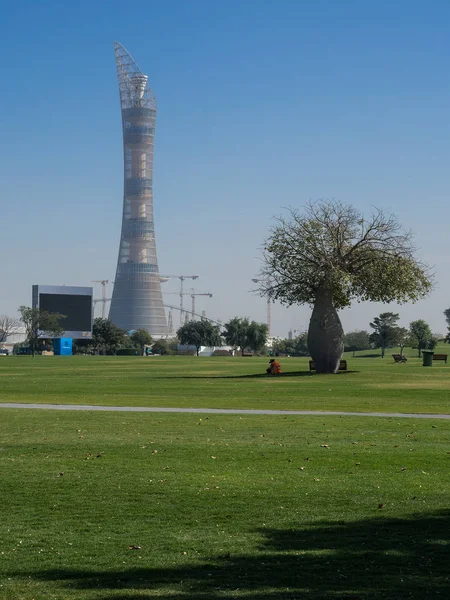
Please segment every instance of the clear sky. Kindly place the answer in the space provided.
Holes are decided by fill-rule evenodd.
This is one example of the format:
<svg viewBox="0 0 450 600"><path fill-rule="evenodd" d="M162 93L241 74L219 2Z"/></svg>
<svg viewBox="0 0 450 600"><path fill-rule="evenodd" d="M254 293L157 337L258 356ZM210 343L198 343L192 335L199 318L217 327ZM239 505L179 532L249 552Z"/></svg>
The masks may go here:
<svg viewBox="0 0 450 600"><path fill-rule="evenodd" d="M415 230L421 258L435 266L436 288L426 301L401 307L364 303L342 312L345 329L368 328L370 320L384 309L400 312L402 326L419 317L428 321L434 332L445 332L444 309L450 307L449 253L450 107L450 3L445 0L377 0L167 0L40 2L19 0L3 4L0 28L2 91L0 98L0 313L14 314L20 304L31 304L31 284L89 285L92 279L114 279L120 234L123 186L121 120L113 48L114 39L125 45L147 75L158 102L154 173L155 226L160 273L199 274L195 289L215 295L197 298L197 308L216 320L245 315L262 322L266 315L266 301L250 293L259 267L260 248L276 215L288 206L300 207L310 199L334 197L368 212L373 205L395 212L406 227ZM287 336L288 329L306 329L310 308L273 306L273 334ZM164 283L166 291L178 291L178 281ZM177 296L167 294L166 302L178 304Z"/></svg>

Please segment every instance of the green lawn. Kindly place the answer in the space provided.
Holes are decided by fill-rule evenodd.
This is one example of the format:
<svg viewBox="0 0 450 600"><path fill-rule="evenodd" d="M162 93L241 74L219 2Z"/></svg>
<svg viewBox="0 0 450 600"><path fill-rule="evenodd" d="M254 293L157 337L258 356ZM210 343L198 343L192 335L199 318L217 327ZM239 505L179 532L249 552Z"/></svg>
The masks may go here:
<svg viewBox="0 0 450 600"><path fill-rule="evenodd" d="M450 520L449 502L450 425L447 421L386 418L198 415L32 411L2 409L0 425L1 522L0 593L1 600L121 600L161 598L167 600L230 599L252 600L335 599L412 599L449 598Z"/></svg>
<svg viewBox="0 0 450 600"><path fill-rule="evenodd" d="M390 351L384 359L347 355L350 372L331 376L309 374L307 358L282 358L281 362L284 373L281 377L269 377L264 374L268 359L253 357L246 358L164 357L100 357L86 356L64 357L0 357L0 402L24 402L137 406L292 409L437 413L450 413L450 363L435 362L431 368L425 368L412 350L407 364L395 364Z"/></svg>
<svg viewBox="0 0 450 600"><path fill-rule="evenodd" d="M449 568L450 560L450 421L372 417L173 414L23 410L5 408L0 410L0 600L202 600L224 599L255 600L336 599L357 600L450 598ZM283 377L261 377L268 360L259 358L133 357L9 357L0 359L0 395L3 402L41 402L103 405L370 410L449 413L450 367L440 362L426 369L413 357L405 365L394 364L390 354L386 359L348 356L350 372L334 376L308 375L307 359L282 359Z"/></svg>

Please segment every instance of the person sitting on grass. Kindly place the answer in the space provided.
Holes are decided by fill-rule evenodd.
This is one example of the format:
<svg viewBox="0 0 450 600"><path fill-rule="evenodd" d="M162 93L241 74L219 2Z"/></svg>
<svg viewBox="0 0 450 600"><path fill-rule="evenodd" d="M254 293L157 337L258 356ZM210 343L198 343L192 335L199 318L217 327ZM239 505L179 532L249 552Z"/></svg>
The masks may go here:
<svg viewBox="0 0 450 600"><path fill-rule="evenodd" d="M269 362L269 367L266 369L266 373L269 374L277 375L282 373L281 367L279 362L272 358Z"/></svg>

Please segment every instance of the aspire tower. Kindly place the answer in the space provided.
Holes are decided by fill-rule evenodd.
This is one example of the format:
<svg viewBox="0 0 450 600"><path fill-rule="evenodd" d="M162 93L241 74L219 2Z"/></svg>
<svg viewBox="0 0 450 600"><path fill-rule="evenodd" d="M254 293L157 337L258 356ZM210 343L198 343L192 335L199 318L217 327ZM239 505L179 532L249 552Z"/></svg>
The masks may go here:
<svg viewBox="0 0 450 600"><path fill-rule="evenodd" d="M115 42L114 46L118 77L122 117L124 158L124 192L122 226L117 268L110 308L109 319L116 325L127 331L141 329L145 329L152 335L159 337L167 334L167 323L163 303L156 249L154 226L152 185L153 167L154 138L156 115L156 100L145 76L141 71L133 58L121 44Z"/></svg>

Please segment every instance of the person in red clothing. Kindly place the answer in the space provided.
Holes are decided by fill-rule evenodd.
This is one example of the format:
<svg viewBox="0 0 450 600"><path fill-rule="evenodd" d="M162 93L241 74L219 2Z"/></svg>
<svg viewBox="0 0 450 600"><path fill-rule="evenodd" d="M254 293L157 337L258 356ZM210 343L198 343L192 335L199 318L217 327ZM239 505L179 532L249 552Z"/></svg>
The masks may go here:
<svg viewBox="0 0 450 600"><path fill-rule="evenodd" d="M269 366L266 371L269 374L281 374L282 372L281 367L279 362L274 359L269 360Z"/></svg>

